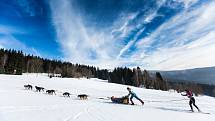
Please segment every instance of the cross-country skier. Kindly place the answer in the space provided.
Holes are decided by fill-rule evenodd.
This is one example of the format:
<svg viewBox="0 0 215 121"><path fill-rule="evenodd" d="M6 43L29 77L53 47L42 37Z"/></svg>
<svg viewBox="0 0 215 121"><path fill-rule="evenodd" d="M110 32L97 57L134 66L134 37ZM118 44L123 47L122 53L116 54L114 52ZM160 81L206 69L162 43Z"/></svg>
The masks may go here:
<svg viewBox="0 0 215 121"><path fill-rule="evenodd" d="M135 93L130 89L132 88L127 87L128 92L129 90L128 98L130 96L132 97L130 97L131 105L134 105L134 103L132 99L133 99L133 97L140 101L142 104L143 106L144 104L144 102L135 94L137 93Z"/></svg>
<svg viewBox="0 0 215 121"><path fill-rule="evenodd" d="M191 90L186 90L188 89L185 90L186 94L181 94L182 96L186 96L190 99L189 104L192 112L194 112L192 105L192 104L196 107L199 112L200 112L200 109L196 106L195 101L195 97L194 99L193 94Z"/></svg>

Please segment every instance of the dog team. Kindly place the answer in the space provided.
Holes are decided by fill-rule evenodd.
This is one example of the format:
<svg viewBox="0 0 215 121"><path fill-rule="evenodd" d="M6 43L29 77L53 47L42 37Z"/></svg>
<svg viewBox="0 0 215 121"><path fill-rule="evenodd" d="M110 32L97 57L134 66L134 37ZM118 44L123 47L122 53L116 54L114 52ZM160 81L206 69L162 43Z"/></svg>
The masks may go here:
<svg viewBox="0 0 215 121"><path fill-rule="evenodd" d="M56 90L50 89L48 90L43 87L35 86L36 92L40 92L43 91L43 93L46 89L46 93L51 95L55 94L56 96ZM84 94L80 94L76 96L81 100L85 100L88 99L88 95ZM29 84L25 85L24 84L24 88L28 90L32 90L33 88L33 86ZM65 97L70 97L71 93L68 92L64 92L62 95Z"/></svg>

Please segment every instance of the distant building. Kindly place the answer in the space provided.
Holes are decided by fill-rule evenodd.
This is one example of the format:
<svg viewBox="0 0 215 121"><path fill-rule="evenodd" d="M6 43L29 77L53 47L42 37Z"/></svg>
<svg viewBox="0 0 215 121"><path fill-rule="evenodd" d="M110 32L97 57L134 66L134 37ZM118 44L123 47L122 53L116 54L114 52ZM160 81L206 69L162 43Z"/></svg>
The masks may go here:
<svg viewBox="0 0 215 121"><path fill-rule="evenodd" d="M50 78L55 77L62 77L62 75L60 74L56 74L52 73L48 75Z"/></svg>

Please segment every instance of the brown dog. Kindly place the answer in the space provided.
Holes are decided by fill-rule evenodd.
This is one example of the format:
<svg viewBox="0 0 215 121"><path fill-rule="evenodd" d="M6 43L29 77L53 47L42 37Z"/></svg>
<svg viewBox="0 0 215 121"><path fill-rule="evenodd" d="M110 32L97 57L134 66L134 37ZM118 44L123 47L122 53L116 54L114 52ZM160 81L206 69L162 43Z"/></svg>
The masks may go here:
<svg viewBox="0 0 215 121"><path fill-rule="evenodd" d="M78 98L81 100L87 100L88 99L88 95L84 94L80 94L79 96L78 94Z"/></svg>

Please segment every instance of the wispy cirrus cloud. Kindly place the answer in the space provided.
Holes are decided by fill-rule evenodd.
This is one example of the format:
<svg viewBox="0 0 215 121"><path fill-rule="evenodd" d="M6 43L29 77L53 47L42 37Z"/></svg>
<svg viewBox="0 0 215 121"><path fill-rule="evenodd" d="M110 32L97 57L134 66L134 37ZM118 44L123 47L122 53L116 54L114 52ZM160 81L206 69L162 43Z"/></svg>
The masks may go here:
<svg viewBox="0 0 215 121"><path fill-rule="evenodd" d="M0 48L12 49L21 50L26 53L30 54L34 54L35 55L40 56L40 54L37 50L32 47L29 47L21 41L14 37L13 34L26 34L26 32L20 29L15 28L15 27L3 25L0 25Z"/></svg>
<svg viewBox="0 0 215 121"><path fill-rule="evenodd" d="M121 12L112 24L112 26L101 28L98 26L92 26L86 17L77 8L76 4L70 1L63 1L58 0L54 1L50 1L49 3L51 11L52 20L56 30L58 43L61 45L65 58L70 61L77 63L90 64L107 68L112 68L115 66L140 66L149 69L162 69L167 70L191 68L198 67L209 66L213 65L212 61L214 58L210 56L214 50L213 47L215 43L211 40L214 36L214 25L211 24L215 21L213 13L214 11L214 2L212 1L202 2L198 0L181 0L177 1L173 0L165 0L153 2L153 6L145 6L134 11L128 12Z"/></svg>
<svg viewBox="0 0 215 121"><path fill-rule="evenodd" d="M215 10L214 6L215 2L212 1L199 6L194 9L186 9L182 12L171 19L162 25L148 37L143 39L137 43L137 47L140 49L132 56L137 57L143 57L139 59L146 61L144 62L148 64L148 68L155 69L160 69L171 70L201 67L214 66L213 62L215 59L213 55L215 45L215 41L213 39L215 36L214 16L213 13ZM145 54L147 56L141 56ZM146 52L142 54L141 52Z"/></svg>
<svg viewBox="0 0 215 121"><path fill-rule="evenodd" d="M29 47L19 40L18 40L14 37L11 35L3 35L5 36L0 36L0 48L13 49L17 50L21 50L26 53L28 54L32 54L37 56L41 56L39 52L34 48L33 47Z"/></svg>
<svg viewBox="0 0 215 121"><path fill-rule="evenodd" d="M0 23L0 34L25 34L26 32L24 30L18 29L15 27L7 25L1 25Z"/></svg>
<svg viewBox="0 0 215 121"><path fill-rule="evenodd" d="M124 54L130 47L134 45L134 43L138 38L138 37L144 30L143 24L149 23L153 18L156 14L156 10L153 10L147 13L147 15L142 15L145 13L140 9L142 11L133 12L126 14L122 12L116 20L110 27L104 28L93 27L89 25L87 25L82 14L77 10L75 8L74 4L70 1L63 1L56 0L55 2L51 1L49 2L51 10L52 20L54 25L56 29L58 40L57 40L60 44L66 60L68 60L77 63L92 64L97 66L111 68L115 66L120 66L128 64L128 59L121 58L120 56L124 55ZM157 9L161 6L164 1L161 3L158 2L158 5L152 9ZM130 35L128 34L133 34L134 30L136 31L134 37L127 39ZM141 22L141 19L143 19L146 21ZM137 26L136 23L140 23ZM99 29L100 31L96 30Z"/></svg>
<svg viewBox="0 0 215 121"><path fill-rule="evenodd" d="M50 6L52 11L52 15L53 23L56 29L58 40L63 50L62 50L64 54L66 60L72 61L72 62L76 63L91 64L95 65L93 64L99 65L102 59L105 59L107 63L111 63L111 56L113 56L114 52L117 48L114 47L114 43L110 41L108 41L109 36L105 34L104 31L100 32L98 32L92 28L87 27L89 26L84 25L82 17L78 15L77 11L75 11L70 1L63 1L57 0L55 1L50 1ZM58 8L57 10L54 8Z"/></svg>

